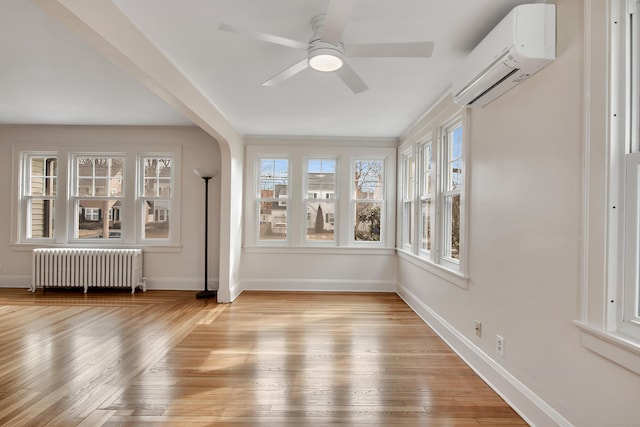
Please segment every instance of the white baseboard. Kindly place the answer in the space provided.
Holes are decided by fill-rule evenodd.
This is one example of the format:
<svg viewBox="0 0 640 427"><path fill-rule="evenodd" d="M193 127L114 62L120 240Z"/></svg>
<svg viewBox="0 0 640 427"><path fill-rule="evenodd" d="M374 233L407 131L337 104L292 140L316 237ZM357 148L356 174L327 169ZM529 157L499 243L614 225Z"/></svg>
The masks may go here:
<svg viewBox="0 0 640 427"><path fill-rule="evenodd" d="M147 290L188 290L199 291L204 289L204 282L203 278L199 279L192 278L170 277L146 277L146 284ZM32 276L14 276L0 275L0 288L29 288L32 280ZM209 291L218 289L218 279L209 279L208 286Z"/></svg>
<svg viewBox="0 0 640 427"><path fill-rule="evenodd" d="M197 279L193 278L169 277L146 277L146 282L147 290L187 290L200 291L204 289L204 280L201 278ZM218 290L218 280L210 278L207 284L207 288L210 290Z"/></svg>
<svg viewBox="0 0 640 427"><path fill-rule="evenodd" d="M528 423L533 426L558 426L569 427L574 426L570 422L501 366L433 310L408 289L399 283L397 289L397 293L468 365Z"/></svg>
<svg viewBox="0 0 640 427"><path fill-rule="evenodd" d="M396 281L372 280L342 280L320 279L246 279L241 282L241 287L243 291L253 290L266 291L315 291L348 292L396 292Z"/></svg>
<svg viewBox="0 0 640 427"><path fill-rule="evenodd" d="M14 276L2 275L0 278L0 288L25 288L29 289L32 278L31 276Z"/></svg>

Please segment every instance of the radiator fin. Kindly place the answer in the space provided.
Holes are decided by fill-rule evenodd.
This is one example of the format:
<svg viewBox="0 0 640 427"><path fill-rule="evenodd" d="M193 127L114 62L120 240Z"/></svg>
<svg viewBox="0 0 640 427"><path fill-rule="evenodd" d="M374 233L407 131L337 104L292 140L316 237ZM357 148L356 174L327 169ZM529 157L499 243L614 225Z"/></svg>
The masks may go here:
<svg viewBox="0 0 640 427"><path fill-rule="evenodd" d="M142 274L142 249L115 249L59 248L39 248L33 250L33 265L31 290L35 291L36 287L82 287L86 293L89 287L114 287L131 288L134 293L137 286L146 291Z"/></svg>

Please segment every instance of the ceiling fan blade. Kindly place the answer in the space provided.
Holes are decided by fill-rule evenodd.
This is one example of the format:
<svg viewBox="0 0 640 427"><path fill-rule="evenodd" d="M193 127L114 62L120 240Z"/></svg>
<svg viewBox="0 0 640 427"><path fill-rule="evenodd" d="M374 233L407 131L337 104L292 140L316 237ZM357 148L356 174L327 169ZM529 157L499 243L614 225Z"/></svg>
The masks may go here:
<svg viewBox="0 0 640 427"><path fill-rule="evenodd" d="M275 86L279 84L285 80L297 74L307 68L308 68L308 59L306 58L289 67L263 83L261 84L264 86Z"/></svg>
<svg viewBox="0 0 640 427"><path fill-rule="evenodd" d="M230 25L222 22L219 27L220 30L239 35L241 35L267 42L280 45L297 49L302 49L306 50L308 47L308 43L299 42L299 41L286 38L270 34L242 28Z"/></svg>
<svg viewBox="0 0 640 427"><path fill-rule="evenodd" d="M351 89L354 94L357 94L364 91L368 89L368 87L366 84L350 66L345 62L344 62L341 68L335 71L339 78Z"/></svg>
<svg viewBox="0 0 640 427"><path fill-rule="evenodd" d="M379 43L373 44L357 44L345 46L345 55L349 57L431 57L434 47L434 42L430 41L424 42Z"/></svg>
<svg viewBox="0 0 640 427"><path fill-rule="evenodd" d="M322 40L337 46L345 29L346 26L350 20L353 12L357 3L357 0L331 0L325 17L324 26L320 35L321 39Z"/></svg>

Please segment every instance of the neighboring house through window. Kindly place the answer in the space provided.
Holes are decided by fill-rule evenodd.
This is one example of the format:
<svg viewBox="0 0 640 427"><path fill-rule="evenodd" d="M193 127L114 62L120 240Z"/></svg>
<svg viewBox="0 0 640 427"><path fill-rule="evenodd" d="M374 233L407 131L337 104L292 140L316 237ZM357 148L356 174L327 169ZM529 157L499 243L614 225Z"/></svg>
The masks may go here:
<svg viewBox="0 0 640 427"><path fill-rule="evenodd" d="M245 247L250 248L254 246L265 248L272 246L287 247L321 247L328 251L331 247L383 248L393 242L393 223L395 216L387 207L387 197L395 181L389 178L389 161L392 160L391 177L395 175L395 149L390 147L366 149L331 145L320 148L305 146L276 146L256 145L247 147L247 162L255 166L247 169L246 205L254 207L254 220L245 222Z"/></svg>
<svg viewBox="0 0 640 427"><path fill-rule="evenodd" d="M31 149L34 144L20 144L16 152L19 157L21 183L19 195L20 200L16 226L17 243L68 244L87 242L106 244L114 239L118 242L141 244L172 245L179 243L178 223L174 219L175 203L176 161L179 157L179 147L168 153L136 153L135 148L127 147L119 152L89 152L78 144L78 150L73 150L73 144L52 152L42 152ZM60 178L61 163L65 174Z"/></svg>
<svg viewBox="0 0 640 427"><path fill-rule="evenodd" d="M24 192L23 203L20 208L25 214L25 236L30 239L53 239L55 235L55 204L57 197L57 169L58 160L55 155L28 153L23 158L22 166L24 170L24 182L22 187Z"/></svg>

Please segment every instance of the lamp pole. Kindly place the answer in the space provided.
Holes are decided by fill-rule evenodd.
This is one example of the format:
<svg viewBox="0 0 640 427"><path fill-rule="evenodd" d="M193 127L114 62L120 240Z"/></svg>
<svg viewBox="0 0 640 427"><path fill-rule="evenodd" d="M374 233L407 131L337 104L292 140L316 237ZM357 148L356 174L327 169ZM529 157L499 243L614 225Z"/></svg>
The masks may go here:
<svg viewBox="0 0 640 427"><path fill-rule="evenodd" d="M208 188L209 180L215 176L218 172L199 169L195 169L194 172L204 180L205 184L205 221L204 234L205 240L204 247L204 290L197 293L196 295L196 299L215 298L218 292L214 290L208 290L208 224L209 220L208 209Z"/></svg>

